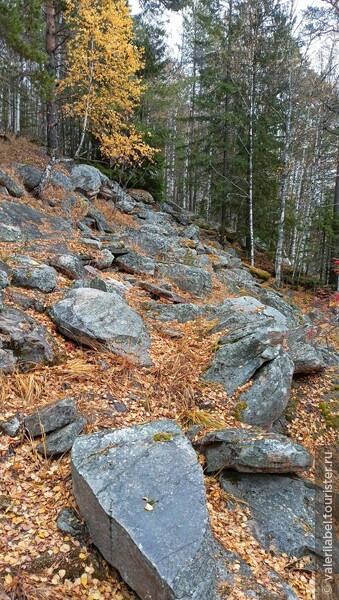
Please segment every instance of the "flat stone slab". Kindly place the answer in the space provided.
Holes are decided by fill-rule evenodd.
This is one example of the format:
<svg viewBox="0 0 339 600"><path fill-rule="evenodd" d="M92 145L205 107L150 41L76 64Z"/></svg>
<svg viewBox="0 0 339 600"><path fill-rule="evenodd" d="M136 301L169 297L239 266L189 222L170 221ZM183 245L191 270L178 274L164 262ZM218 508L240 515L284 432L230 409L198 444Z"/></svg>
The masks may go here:
<svg viewBox="0 0 339 600"><path fill-rule="evenodd" d="M73 398L65 398L53 403L47 404L25 418L24 423L25 428L31 437L36 437L63 427L76 419L77 410Z"/></svg>
<svg viewBox="0 0 339 600"><path fill-rule="evenodd" d="M79 288L72 291L68 297L54 305L49 314L61 333L67 337L90 347L97 347L104 346L116 354L127 357L133 361L149 367L152 363L148 351L150 340L146 327L142 319L125 301L117 292L104 292L100 290L88 288Z"/></svg>
<svg viewBox="0 0 339 600"><path fill-rule="evenodd" d="M215 600L215 566L211 533L206 503L202 471L192 447L175 422L164 420L133 427L81 436L74 443L71 456L74 496L94 543L109 563L119 570L122 577L143 600Z"/></svg>
<svg viewBox="0 0 339 600"><path fill-rule="evenodd" d="M211 432L193 443L194 447L206 457L206 472L217 472L223 469L234 469L240 472L290 473L308 470L313 465L313 458L310 452L303 446L294 442L286 436L281 434L233 428Z"/></svg>
<svg viewBox="0 0 339 600"><path fill-rule="evenodd" d="M55 431L47 436L46 440L37 446L37 451L42 455L48 457L56 456L67 453L72 447L76 439L82 431L86 423L86 418L82 415L78 415L76 419L67 425Z"/></svg>
<svg viewBox="0 0 339 600"><path fill-rule="evenodd" d="M221 484L225 491L248 504L253 520L250 524L253 534L267 551L272 546L280 553L285 553L292 557L299 557L316 553L314 524L315 520L315 486L309 481L288 476L267 474L248 474L225 471L220 476Z"/></svg>

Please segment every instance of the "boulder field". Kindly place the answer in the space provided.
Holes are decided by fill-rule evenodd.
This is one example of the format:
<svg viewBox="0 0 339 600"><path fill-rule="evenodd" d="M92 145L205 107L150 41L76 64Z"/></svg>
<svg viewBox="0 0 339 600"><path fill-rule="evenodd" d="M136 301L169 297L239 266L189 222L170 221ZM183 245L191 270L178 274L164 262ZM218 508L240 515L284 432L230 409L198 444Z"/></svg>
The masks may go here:
<svg viewBox="0 0 339 600"><path fill-rule="evenodd" d="M31 206L28 194L38 192L44 172L32 165L14 163L10 173L0 170L0 244L8 244L8 253L0 259L0 376L7 377L64 360L56 337L32 315L43 311L60 335L73 343L128 360L142 371L156 363L150 325L168 324L172 336L180 335L173 326L202 319L211 325L206 335L206 344L218 337L214 352L201 380L220 385L235 404L239 427L212 431L192 441L173 420L160 420L82 435L87 420L78 412L73 398L66 397L0 423L2 434L14 437L23 432L32 439L41 439L36 451L46 458L61 457L70 450L74 497L91 538L107 562L116 569L141 600L216 600L226 597L220 593L220 585L234 585L233 564L239 565L239 576L247 581L247 597L298 600L294 591L272 571L269 578L280 585L279 595L258 584L247 563L213 539L206 501L203 470L197 455L204 456L205 471L218 477L226 494L250 506L253 534L265 549L295 557L316 554L314 526L314 486L303 474L313 467L311 452L278 429L288 405L294 375L315 373L339 362L335 350L318 346L308 339L312 321L295 306L286 302L276 290L260 283L241 262L233 246L224 247L206 238L190 213L170 201L157 206L150 194L140 190L125 191L94 167L67 162L54 165L49 175L50 188L64 192L58 213ZM213 291L217 282L230 292L221 301L213 301ZM81 530L82 541L86 535L72 512L70 533ZM60 520L65 528L68 516L67 510ZM20 244L21 251L11 252L12 244ZM119 411L124 412L124 403L117 403ZM56 203L51 196L49 208ZM8 299L16 300L14 309Z"/></svg>

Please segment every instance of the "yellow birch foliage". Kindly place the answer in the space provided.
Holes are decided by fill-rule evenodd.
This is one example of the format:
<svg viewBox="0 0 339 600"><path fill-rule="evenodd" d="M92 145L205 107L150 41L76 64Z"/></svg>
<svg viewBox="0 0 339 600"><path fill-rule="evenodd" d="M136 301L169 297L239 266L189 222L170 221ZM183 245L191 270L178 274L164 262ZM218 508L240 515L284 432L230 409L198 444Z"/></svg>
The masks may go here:
<svg viewBox="0 0 339 600"><path fill-rule="evenodd" d="M141 157L151 157L154 150L143 142L141 134L137 132L132 122L133 114L139 103L143 87L137 73L143 65L142 55L133 42L133 27L129 8L124 0L66 0L67 6L65 16L72 35L68 43L65 78L59 84L60 93L67 98L65 108L67 114L79 119L83 133L88 130L99 140L102 154L113 161L139 161Z"/></svg>

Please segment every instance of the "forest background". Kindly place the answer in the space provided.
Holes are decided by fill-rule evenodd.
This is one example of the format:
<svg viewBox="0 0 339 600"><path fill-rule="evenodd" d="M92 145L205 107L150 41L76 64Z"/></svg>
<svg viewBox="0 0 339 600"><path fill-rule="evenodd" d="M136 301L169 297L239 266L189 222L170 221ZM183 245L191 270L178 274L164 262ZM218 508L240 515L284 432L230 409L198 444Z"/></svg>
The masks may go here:
<svg viewBox="0 0 339 600"><path fill-rule="evenodd" d="M339 0L325 0L300 12L293 1L259 0L144 0L137 15L131 16L130 7L122 0L0 0L0 128L3 136L24 136L44 146L54 162L64 156L93 164L128 188L135 187L148 189L159 203L166 198L194 212L201 220L219 226L220 238L239 243L245 248L250 262L254 265L257 251L262 251L273 260L277 286L285 280L338 289L339 191L339 75L338 58ZM182 28L178 52L167 46L165 15L168 10L181 14Z"/></svg>

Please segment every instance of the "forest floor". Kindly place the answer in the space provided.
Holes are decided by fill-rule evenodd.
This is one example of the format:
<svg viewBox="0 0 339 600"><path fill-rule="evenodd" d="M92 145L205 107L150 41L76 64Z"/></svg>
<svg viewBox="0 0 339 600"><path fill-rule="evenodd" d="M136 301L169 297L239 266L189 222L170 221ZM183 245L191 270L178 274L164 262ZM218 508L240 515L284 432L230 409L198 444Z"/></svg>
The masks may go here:
<svg viewBox="0 0 339 600"><path fill-rule="evenodd" d="M63 363L52 367L38 367L31 373L2 376L0 392L1 421L19 412L30 413L44 404L66 397L74 397L79 411L88 419L84 433L127 426L162 418L175 419L185 431L193 422L204 426L202 433L221 427L242 427L234 415L235 398L228 396L221 386L201 381L200 376L211 360L219 334L205 338L212 323L199 320L192 324L175 324L175 328L183 333L181 338L166 338L159 327L142 314L151 331L153 367L141 369L127 361L112 354L79 347L61 337L47 315L30 313L49 330L62 350ZM56 525L57 516L64 507L76 507L73 496L69 454L57 459L45 459L36 452L36 442L23 436L13 439L0 435L0 600L42 600L48 598L55 600L126 600L137 598L115 571L107 566L91 544L82 547L79 542L61 532ZM227 497L216 477L205 477L208 508L215 537L230 550L239 554L250 566L259 583L274 591L268 570L273 569L293 587L301 600L312 600L314 596L314 575L308 567L308 558L299 559L265 551L252 535L247 525L250 516L248 506L237 502L232 510L227 509ZM322 373L294 379L288 434L315 454L321 446L332 446L337 443L339 411L339 369L331 368ZM335 326L335 307L321 303L317 335L327 340L339 350L339 334ZM9 164L16 161L42 165L41 153L29 156L30 146L21 150L16 147L14 156L0 149L0 159ZM293 292L293 301L308 313L318 302L313 293L299 289ZM237 564L234 565L236 587L227 597L231 600L246 598L241 577L237 578ZM144 292L135 289L128 293L131 305L142 300ZM324 414L322 402L325 394L330 396L330 413ZM113 403L117 400L125 405L126 413L117 412ZM286 286L283 291L287 300L291 299L292 289ZM53 303L58 297L58 293L49 295L48 303ZM225 295L225 290L215 289L215 297ZM9 294L5 303L12 304Z"/></svg>

